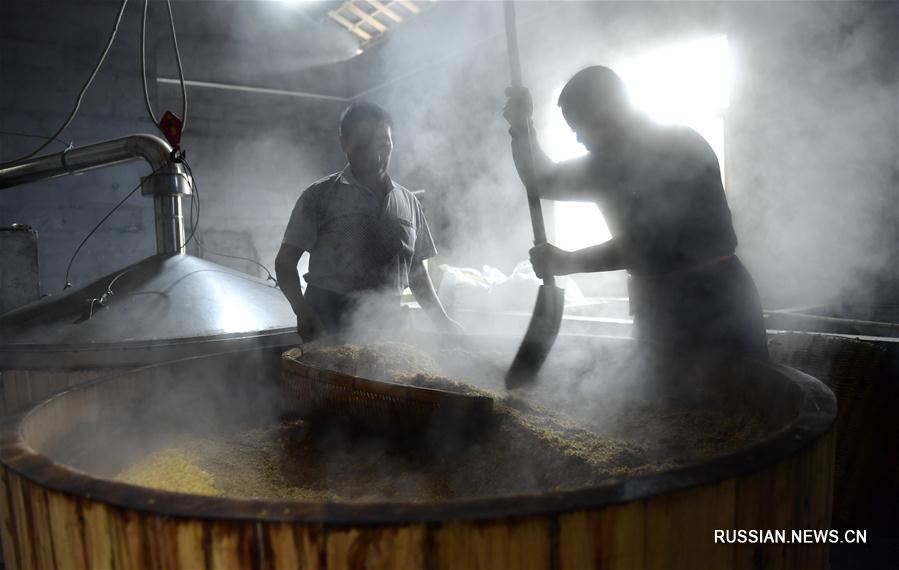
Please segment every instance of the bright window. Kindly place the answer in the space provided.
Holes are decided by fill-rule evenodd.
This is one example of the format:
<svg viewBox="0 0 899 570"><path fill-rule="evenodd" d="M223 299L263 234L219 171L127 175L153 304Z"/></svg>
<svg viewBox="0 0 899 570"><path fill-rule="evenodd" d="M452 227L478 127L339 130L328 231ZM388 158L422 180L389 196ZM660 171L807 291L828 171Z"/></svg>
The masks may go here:
<svg viewBox="0 0 899 570"><path fill-rule="evenodd" d="M729 103L730 68L727 40L725 36L718 36L671 47L622 61L612 66L625 82L634 105L658 122L683 124L693 128L705 138L718 156L723 177L724 171L724 113ZM600 243L610 237L609 231L598 209L593 203L557 202L555 206L555 234L552 241L561 248L572 250ZM559 162L585 154L586 150L576 139L555 103L561 90L555 92L550 112L549 125L542 143L552 161Z"/></svg>

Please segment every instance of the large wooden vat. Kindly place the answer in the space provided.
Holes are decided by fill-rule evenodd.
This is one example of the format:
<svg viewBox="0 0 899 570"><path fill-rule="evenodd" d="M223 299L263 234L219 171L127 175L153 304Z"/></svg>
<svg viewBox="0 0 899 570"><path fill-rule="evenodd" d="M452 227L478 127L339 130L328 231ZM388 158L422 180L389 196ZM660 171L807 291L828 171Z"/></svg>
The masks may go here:
<svg viewBox="0 0 899 570"><path fill-rule="evenodd" d="M899 420L895 413L899 398L899 338L881 338L876 342L832 334L804 332L787 332L773 335L768 342L772 360L810 374L824 382L835 394L839 406L834 430L835 448L834 505L833 516L835 524L849 528L884 529L895 528L899 522Z"/></svg>
<svg viewBox="0 0 899 570"><path fill-rule="evenodd" d="M56 460L72 451L58 446L74 433L116 438L104 425L106 416L155 414L163 431L181 422L201 421L211 411L240 402L227 416L236 422L274 404L278 400L279 350L264 349L188 359L144 368L69 390L4 423L0 445L3 502L2 525L4 550L11 568L104 568L127 569L155 568L464 569L782 568L791 570L825 568L828 548L823 544L716 544L714 530L787 530L829 528L834 448L830 432L836 411L833 394L817 380L792 369L745 360L661 356L660 366L669 378L658 388L721 410L753 410L764 413L773 435L758 444L705 463L623 479L610 479L593 487L533 494L425 502L372 501L361 503L239 500L172 493L127 485L94 474ZM598 340L559 338L558 353L569 343L601 344ZM172 413L168 402L185 404L189 417Z"/></svg>
<svg viewBox="0 0 899 570"><path fill-rule="evenodd" d="M836 428L835 522L842 526L891 532L899 526L899 420L895 412L899 403L899 304L873 304L856 302L802 307L766 312L766 326L777 334L770 337L769 348L773 360L809 373L825 382L837 395L839 411Z"/></svg>

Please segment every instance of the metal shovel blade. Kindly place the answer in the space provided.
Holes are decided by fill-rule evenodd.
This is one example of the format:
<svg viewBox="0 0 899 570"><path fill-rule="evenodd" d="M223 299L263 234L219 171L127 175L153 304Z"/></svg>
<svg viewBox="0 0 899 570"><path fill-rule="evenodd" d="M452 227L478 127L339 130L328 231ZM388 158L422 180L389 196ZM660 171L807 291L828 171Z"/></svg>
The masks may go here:
<svg viewBox="0 0 899 570"><path fill-rule="evenodd" d="M506 375L505 382L507 389L517 388L533 382L553 346L560 328L564 305L564 290L553 285L540 285L535 306L527 331L509 370Z"/></svg>

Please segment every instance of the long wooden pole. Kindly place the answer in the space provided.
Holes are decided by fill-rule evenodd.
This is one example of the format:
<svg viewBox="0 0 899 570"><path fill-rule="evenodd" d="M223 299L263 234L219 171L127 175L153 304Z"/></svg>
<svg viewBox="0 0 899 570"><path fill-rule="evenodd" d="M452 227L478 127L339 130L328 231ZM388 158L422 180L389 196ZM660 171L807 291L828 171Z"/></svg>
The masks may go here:
<svg viewBox="0 0 899 570"><path fill-rule="evenodd" d="M513 0L504 0L504 11L507 47L509 62L511 85L515 88L523 88L523 83L518 45L515 5ZM538 190L533 186L533 182L525 182L526 189L535 245L546 244L547 240L541 203ZM529 131L525 142L522 146L526 163L526 170L533 172L534 157L529 123L528 127ZM555 286L554 276L548 275L543 278L544 285Z"/></svg>

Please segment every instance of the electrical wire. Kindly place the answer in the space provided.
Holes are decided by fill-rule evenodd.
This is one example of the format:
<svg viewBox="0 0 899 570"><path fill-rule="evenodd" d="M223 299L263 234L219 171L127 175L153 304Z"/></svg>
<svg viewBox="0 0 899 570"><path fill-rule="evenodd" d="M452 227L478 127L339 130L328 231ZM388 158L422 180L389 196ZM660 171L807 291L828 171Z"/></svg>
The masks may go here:
<svg viewBox="0 0 899 570"><path fill-rule="evenodd" d="M158 127L159 122L152 108L149 96L146 68L146 59L145 55L146 49L146 26L149 0L143 0L143 5L141 25L140 59L141 67L141 74L144 100L148 113L154 124Z"/></svg>
<svg viewBox="0 0 899 570"><path fill-rule="evenodd" d="M182 158L182 162L189 173L192 191L191 196L191 201L189 217L192 226L190 234L186 240L184 246L186 252L187 246L194 238L200 221L200 200L198 184L190 166L186 159ZM196 200L196 221L193 220L194 204ZM199 240L198 235L196 240Z"/></svg>
<svg viewBox="0 0 899 570"><path fill-rule="evenodd" d="M112 287L120 278L132 271L132 268L119 273L112 278L108 284L104 293L99 297L89 299L90 305L88 311L88 319L93 316L95 305L105 307L109 297L114 294ZM190 218L193 229L190 236L185 242L184 248L186 249L187 245L194 236L199 219L199 197L195 189L191 196L191 209ZM114 211L124 203L140 186L134 189L107 214L88 235L79 246L79 250L87 240ZM68 281L69 269L78 251L77 249L69 263L66 274L66 287L72 286ZM197 202L197 219L195 224L193 220L193 204L194 196L196 196ZM182 161L190 174L192 188L194 188L193 180L195 180L189 166L182 157ZM156 169L150 176L156 173L160 169Z"/></svg>
<svg viewBox="0 0 899 570"><path fill-rule="evenodd" d="M198 185L194 176L191 168L187 161L182 161L189 173L192 181L192 193L191 208L189 216L192 226L191 234L185 242L185 248L190 241L196 237L196 242L201 254L211 254L222 257L247 261L256 265L263 269L267 274L267 280L273 281L275 287L278 287L278 282L271 271L264 265L256 260L250 258L217 252L209 249L203 244L199 236L196 232L198 228L200 219L200 201ZM194 204L193 198L196 197L196 223L193 218Z"/></svg>
<svg viewBox="0 0 899 570"><path fill-rule="evenodd" d="M140 183L133 189L112 208L93 228L80 243L73 254L68 263L65 276L64 290L72 286L69 280L70 271L75 259L82 248L90 238L115 211L120 207L134 194L141 188L142 183ZM164 165L151 172L150 176L155 175Z"/></svg>
<svg viewBox="0 0 899 570"><path fill-rule="evenodd" d="M182 63L175 27L171 0L167 0L167 6L172 39L178 69L182 95L182 114L181 118L182 124L182 133L186 130L187 120L187 94Z"/></svg>
<svg viewBox="0 0 899 570"><path fill-rule="evenodd" d="M267 280L274 281L274 287L278 287L278 281L265 265L251 258L244 257L221 253L210 250L201 244L201 252L204 254L211 254L222 257L247 261L256 265L264 270L267 274Z"/></svg>
<svg viewBox="0 0 899 570"><path fill-rule="evenodd" d="M49 139L50 140L58 143L65 146L67 150L74 148L74 143L71 141L65 141L58 138L50 138L43 135L36 135L32 134L0 130L0 135L15 136L29 138L33 138L45 140Z"/></svg>
<svg viewBox="0 0 899 570"><path fill-rule="evenodd" d="M132 268L121 272L114 276L107 285L106 290L100 297L97 297L88 299L89 304L87 319L93 318L95 304L105 308L109 298L115 293L112 288L116 281L125 275L131 272L134 268Z"/></svg>
<svg viewBox="0 0 899 570"><path fill-rule="evenodd" d="M143 6L141 23L140 59L142 84L145 106L149 116L157 128L163 130L159 120L153 110L149 95L146 67L146 34L149 0L143 0ZM168 16L170 27L172 42L178 69L181 92L181 134L186 130L187 118L187 94L182 62L174 21L171 0L166 0Z"/></svg>
<svg viewBox="0 0 899 570"><path fill-rule="evenodd" d="M2 166L33 157L50 145L52 141L58 138L72 122L77 114L85 94L99 71L107 56L114 42L128 0L122 0L115 23L105 47L100 57L87 80L84 84L69 115L65 121L54 134L48 137L46 142L30 153L21 157L0 164Z"/></svg>

